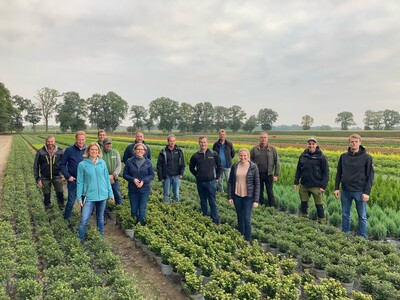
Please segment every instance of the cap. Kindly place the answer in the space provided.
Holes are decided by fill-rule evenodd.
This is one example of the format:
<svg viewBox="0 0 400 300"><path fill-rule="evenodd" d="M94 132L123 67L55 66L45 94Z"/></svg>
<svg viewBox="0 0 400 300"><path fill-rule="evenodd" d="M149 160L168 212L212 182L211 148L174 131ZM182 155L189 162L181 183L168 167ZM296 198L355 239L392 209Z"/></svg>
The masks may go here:
<svg viewBox="0 0 400 300"><path fill-rule="evenodd" d="M112 142L113 141L109 138L105 138L103 142L103 144L111 144Z"/></svg>
<svg viewBox="0 0 400 300"><path fill-rule="evenodd" d="M311 141L315 141L313 142L317 143L317 141L315 137L311 137L309 138L308 138L307 142Z"/></svg>

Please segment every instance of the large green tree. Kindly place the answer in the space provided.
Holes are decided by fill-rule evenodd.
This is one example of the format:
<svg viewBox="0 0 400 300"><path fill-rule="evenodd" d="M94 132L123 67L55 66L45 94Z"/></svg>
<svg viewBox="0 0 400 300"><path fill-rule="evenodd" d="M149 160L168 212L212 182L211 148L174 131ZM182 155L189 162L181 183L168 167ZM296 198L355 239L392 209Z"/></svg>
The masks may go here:
<svg viewBox="0 0 400 300"><path fill-rule="evenodd" d="M11 99L11 96L9 91L1 81L0 84L0 133L6 132L9 129L11 118L13 111L13 107Z"/></svg>
<svg viewBox="0 0 400 300"><path fill-rule="evenodd" d="M145 119L147 118L148 112L145 108L145 107L138 105L132 105L130 109L131 118L133 126L132 125L132 129L135 133L135 131L142 130L145 124Z"/></svg>
<svg viewBox="0 0 400 300"><path fill-rule="evenodd" d="M228 109L229 119L229 126L232 130L234 132L238 132L238 130L242 127L244 118L246 117L246 113L245 112L240 106L236 105L234 105Z"/></svg>
<svg viewBox="0 0 400 300"><path fill-rule="evenodd" d="M230 116L229 115L229 109L223 106L215 106L214 109L214 128L217 132L221 129L225 129L229 127L229 120Z"/></svg>
<svg viewBox="0 0 400 300"><path fill-rule="evenodd" d="M122 121L125 117L128 111L129 106L127 102L120 96L114 92L110 91L105 95L94 94L93 96L88 99L89 108L90 112L89 115L89 119L91 123L96 125L97 129L103 129L107 131L113 131L120 125Z"/></svg>
<svg viewBox="0 0 400 300"><path fill-rule="evenodd" d="M56 110L58 97L60 96L59 92L55 89L51 89L47 87L45 87L40 90L37 91L37 94L35 98L39 101L39 105L42 111L42 115L45 121L45 129L47 133L48 131L48 123L49 119L55 111Z"/></svg>
<svg viewBox="0 0 400 300"><path fill-rule="evenodd" d="M32 101L28 100L28 103L25 117L24 118L25 121L31 124L32 124L32 129L35 134L36 132L36 124L38 124L40 122L41 118L41 112L40 108L35 105Z"/></svg>
<svg viewBox="0 0 400 300"><path fill-rule="evenodd" d="M356 125L356 122L355 124L353 113L345 111L339 113L338 114L335 120L335 123L340 123L342 131L343 130L348 130L349 128L349 126Z"/></svg>
<svg viewBox="0 0 400 300"><path fill-rule="evenodd" d="M194 108L191 104L183 102L182 104L181 102L179 109L178 128L181 132L186 133L192 132L193 130L194 116Z"/></svg>
<svg viewBox="0 0 400 300"><path fill-rule="evenodd" d="M164 132L170 132L176 126L178 122L179 106L178 102L169 98L163 97L154 100L150 102L149 107L150 115L153 120L158 120L158 129Z"/></svg>
<svg viewBox="0 0 400 300"><path fill-rule="evenodd" d="M255 115L251 115L245 122L243 125L243 130L248 132L251 133L257 125L258 124L258 120L256 116Z"/></svg>
<svg viewBox="0 0 400 300"><path fill-rule="evenodd" d="M275 123L276 122L279 115L278 114L278 113L268 108L264 108L266 109L261 109L258 114L258 119L262 129L265 130L271 130L272 128L273 123Z"/></svg>
<svg viewBox="0 0 400 300"><path fill-rule="evenodd" d="M313 124L314 120L310 115L304 115L306 116L302 116L301 127L302 125L303 130L309 130Z"/></svg>
<svg viewBox="0 0 400 300"><path fill-rule="evenodd" d="M377 111L367 110L364 115L364 129L367 130L373 129L376 130L382 130L383 128L383 111Z"/></svg>
<svg viewBox="0 0 400 300"><path fill-rule="evenodd" d="M12 100L13 108L10 121L10 128L9 128L11 132L16 131L16 132L20 132L24 129L23 122L23 114L26 110L28 106L28 100L18 95L14 95L13 97L12 95Z"/></svg>
<svg viewBox="0 0 400 300"><path fill-rule="evenodd" d="M62 132L66 132L69 128L73 132L86 129L85 121L88 114L85 100L81 98L77 92L72 91L62 94L63 102L58 105L57 109L56 122L60 123L60 128Z"/></svg>
<svg viewBox="0 0 400 300"><path fill-rule="evenodd" d="M386 130L390 130L394 129L395 126L400 123L400 115L398 111L386 109L383 113L383 117L384 129Z"/></svg>

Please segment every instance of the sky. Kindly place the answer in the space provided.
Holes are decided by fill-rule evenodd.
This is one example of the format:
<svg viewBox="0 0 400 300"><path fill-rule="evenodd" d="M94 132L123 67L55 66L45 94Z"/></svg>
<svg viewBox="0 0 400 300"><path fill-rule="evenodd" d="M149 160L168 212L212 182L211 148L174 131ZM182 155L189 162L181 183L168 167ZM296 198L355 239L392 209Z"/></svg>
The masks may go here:
<svg viewBox="0 0 400 300"><path fill-rule="evenodd" d="M184 0L147 1L129 0L114 1L104 0L1 0L0 5L0 79L12 94L33 100L38 90L44 87L54 88L61 92L76 91L85 99L96 93L104 94L113 90L131 105L141 105L147 108L150 102L160 97L168 97L179 102L198 103L208 101L213 104L228 107L239 104L249 116L264 108L274 109L279 115L276 125L300 124L302 116L309 115L314 118L314 126L324 125L337 126L334 122L338 112L351 111L358 126L363 127L364 112L369 109L375 111L389 109L400 111L400 0L394 0L254 0L250 1ZM122 124L130 124L127 118Z"/></svg>

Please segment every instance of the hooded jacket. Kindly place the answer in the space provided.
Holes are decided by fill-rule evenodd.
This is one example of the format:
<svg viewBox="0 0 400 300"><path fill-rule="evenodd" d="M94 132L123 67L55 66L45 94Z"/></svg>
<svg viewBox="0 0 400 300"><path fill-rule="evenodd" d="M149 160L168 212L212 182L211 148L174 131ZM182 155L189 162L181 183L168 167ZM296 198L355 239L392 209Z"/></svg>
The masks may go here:
<svg viewBox="0 0 400 300"><path fill-rule="evenodd" d="M61 170L59 164L64 152L62 148L58 148L57 144L52 155L48 152L46 145L45 145L36 152L33 169L36 182L40 180L41 178L46 179L53 179L61 177Z"/></svg>
<svg viewBox="0 0 400 300"><path fill-rule="evenodd" d="M317 145L316 151L312 153L307 149L300 155L298 162L294 181L294 185L300 184L307 188L319 187L325 190L327 187L329 179L329 167L327 158L320 149Z"/></svg>
<svg viewBox="0 0 400 300"><path fill-rule="evenodd" d="M369 195L371 191L374 178L374 173L373 162L372 158L366 151L364 147L360 145L359 151L354 153L352 152L350 147L348 148L348 152L342 154L339 159L337 170L335 185L335 190L339 189L340 184L342 185L342 189L348 192L361 192L365 194Z"/></svg>

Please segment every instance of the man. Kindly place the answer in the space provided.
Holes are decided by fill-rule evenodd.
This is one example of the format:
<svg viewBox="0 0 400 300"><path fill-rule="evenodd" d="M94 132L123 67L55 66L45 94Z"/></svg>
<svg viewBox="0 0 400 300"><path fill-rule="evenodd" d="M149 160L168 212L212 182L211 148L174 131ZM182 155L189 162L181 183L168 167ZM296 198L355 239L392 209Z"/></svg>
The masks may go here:
<svg viewBox="0 0 400 300"><path fill-rule="evenodd" d="M38 186L43 191L44 201L44 205L46 209L50 208L51 200L51 186L52 184L56 192L58 206L62 211L64 207L63 186L61 173L59 164L64 152L63 150L56 145L54 136L48 136L45 141L45 145L40 149L36 153L33 169L35 178Z"/></svg>
<svg viewBox="0 0 400 300"><path fill-rule="evenodd" d="M167 137L168 145L160 151L157 162L157 166L156 166L158 178L163 184L164 202L170 202L170 190L172 185L173 198L176 202L180 201L179 190L182 178L184 173L185 167L185 163L183 153L181 149L176 145L176 139L175 135L171 134Z"/></svg>
<svg viewBox="0 0 400 300"><path fill-rule="evenodd" d="M273 188L273 183L277 181L280 173L280 163L278 155L276 149L268 144L268 135L265 131L260 134L260 142L258 146L254 146L251 150L250 155L252 161L257 164L259 170L260 180L260 203L272 207L276 207L276 205ZM266 189L268 198L268 202L265 202L264 197L264 184Z"/></svg>
<svg viewBox="0 0 400 300"><path fill-rule="evenodd" d="M316 138L310 137L307 142L308 146L300 156L298 162L294 182L294 189L299 190L299 194L301 202L300 208L302 216L308 217L308 202L312 194L317 211L318 223L326 223L325 216L323 198L323 194L327 187L329 179L329 167L327 158L319 148Z"/></svg>
<svg viewBox="0 0 400 300"><path fill-rule="evenodd" d="M105 138L103 142L102 155L103 160L105 161L108 169L110 181L116 205L122 205L122 198L120 190L120 185L118 180L118 176L121 171L121 160L120 155L118 151L112 148L112 140L109 138ZM104 214L105 218L104 219L106 224L107 210L107 206Z"/></svg>
<svg viewBox="0 0 400 300"><path fill-rule="evenodd" d="M214 151L208 148L208 140L206 136L200 136L199 139L200 150L191 156L189 168L192 174L195 176L201 204L201 209L204 216L209 215L208 204L210 207L212 220L215 224L219 224L219 219L218 210L216 202L216 181L221 176L222 170L221 160L218 154Z"/></svg>
<svg viewBox="0 0 400 300"><path fill-rule="evenodd" d="M133 150L135 144L138 143L142 143L146 145L147 149L145 156L146 157L151 160L151 152L150 148L144 141L144 135L142 131L137 131L135 136L136 138L134 142L127 146L124 152L123 159L122 161L126 164L126 161L130 158L134 156L135 154Z"/></svg>
<svg viewBox="0 0 400 300"><path fill-rule="evenodd" d="M342 189L341 193L342 215L342 231L346 233L350 232L350 226L351 222L350 217L351 208L353 200L355 199L358 217L358 235L367 239L367 220L366 205L371 191L374 178L373 158L367 153L365 148L361 144L361 136L357 134L352 134L349 138L349 147L347 152L342 154L339 159L337 170L334 195L337 199L340 195L339 188L341 183Z"/></svg>
<svg viewBox="0 0 400 300"><path fill-rule="evenodd" d="M76 181L78 164L83 160L83 155L85 154L86 146L86 134L82 131L78 131L75 136L76 141L74 145L69 147L65 150L64 154L60 162L60 168L62 173L67 181L68 189L68 198L64 213L64 219L69 220L72 214L73 206L77 196L77 186Z"/></svg>
<svg viewBox="0 0 400 300"><path fill-rule="evenodd" d="M104 130L99 130L97 136L98 136L98 140L97 142L99 145L101 149L103 149L103 145L104 141L107 136L106 131Z"/></svg>
<svg viewBox="0 0 400 300"><path fill-rule="evenodd" d="M218 180L218 191L223 193L224 192L223 185L223 175L224 175L227 183L229 179L230 169L232 165L232 159L233 159L235 155L235 151L232 143L227 140L226 139L226 130L222 128L219 132L219 140L213 144L213 150L217 152L219 154L223 168L223 172Z"/></svg>

